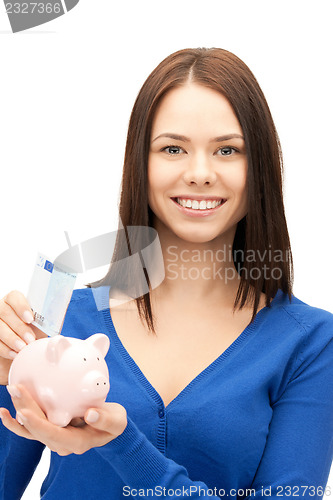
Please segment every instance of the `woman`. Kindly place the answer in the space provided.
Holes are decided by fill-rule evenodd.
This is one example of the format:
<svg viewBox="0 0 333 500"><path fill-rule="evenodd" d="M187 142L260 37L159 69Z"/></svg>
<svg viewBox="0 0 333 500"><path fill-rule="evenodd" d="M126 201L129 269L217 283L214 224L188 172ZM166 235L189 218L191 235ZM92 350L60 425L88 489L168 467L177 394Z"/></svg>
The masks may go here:
<svg viewBox="0 0 333 500"><path fill-rule="evenodd" d="M87 410L85 424L61 429L52 425L22 386L7 388L1 387L1 458L4 498L19 498L33 472L45 444L52 450L50 470L40 493L46 498L122 498L126 496L163 496L169 498L286 496L323 497L332 460L333 411L333 316L329 312L309 306L292 295L292 260L282 198L282 160L279 143L267 103L253 75L244 63L226 50L201 48L181 50L167 57L146 80L135 102L129 126L119 212L123 226L151 226L157 231L164 259L165 278L158 288L150 287L149 293L110 309L114 266L104 279L81 290L74 290L61 334L85 338L98 331L110 336L111 346L106 359L109 367L111 390L104 408ZM1 383L6 384L10 360L31 337L25 334L42 336L36 328L29 326L28 304L20 292L10 292L0 303ZM120 235L112 261L123 258L128 249ZM125 291L135 275L130 270L122 278ZM5 408L18 411L19 424ZM139 235L137 246L145 248Z"/></svg>

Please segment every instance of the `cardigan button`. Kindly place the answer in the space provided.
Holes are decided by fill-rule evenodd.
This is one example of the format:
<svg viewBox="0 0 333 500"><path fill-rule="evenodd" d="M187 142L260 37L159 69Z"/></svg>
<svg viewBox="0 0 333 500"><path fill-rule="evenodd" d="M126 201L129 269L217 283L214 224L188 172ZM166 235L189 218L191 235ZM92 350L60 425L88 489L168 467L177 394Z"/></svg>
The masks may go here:
<svg viewBox="0 0 333 500"><path fill-rule="evenodd" d="M162 418L163 418L165 414L163 409L160 409L158 413L159 417Z"/></svg>

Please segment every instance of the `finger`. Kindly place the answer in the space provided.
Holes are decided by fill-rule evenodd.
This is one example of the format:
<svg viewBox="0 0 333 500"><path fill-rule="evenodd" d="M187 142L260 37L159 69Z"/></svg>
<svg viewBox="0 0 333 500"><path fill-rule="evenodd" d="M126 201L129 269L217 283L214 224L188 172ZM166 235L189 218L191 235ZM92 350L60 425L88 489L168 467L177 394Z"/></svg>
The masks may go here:
<svg viewBox="0 0 333 500"><path fill-rule="evenodd" d="M11 396L13 403L18 415L19 420L29 432L33 439L40 441L52 450L62 455L65 455L74 452L80 454L93 447L88 444L95 438L96 430L91 428L83 421L84 426L75 427L69 426L62 428L48 421L44 413L36 402L31 396L28 391L22 384L7 386L7 389ZM15 422L10 424L20 432ZM78 424L77 420L73 422Z"/></svg>
<svg viewBox="0 0 333 500"><path fill-rule="evenodd" d="M39 439L39 435L34 435L30 432L26 426L33 417L26 411L22 412L18 412L17 417L18 420L12 418L8 410L4 408L0 408L0 417L2 420L4 426L9 430L19 436L31 440L37 440L41 442L46 446L49 444ZM69 455L71 452L66 448L59 448L56 446L52 446L52 445L48 447L53 451L57 452L59 455L64 456ZM21 421L21 426L19 422L19 421Z"/></svg>
<svg viewBox="0 0 333 500"><path fill-rule="evenodd" d="M12 418L9 411L5 408L0 408L0 417L4 426L9 430L17 435L31 440L35 439L28 430L15 419ZM22 424L24 419L22 419L21 418Z"/></svg>
<svg viewBox="0 0 333 500"><path fill-rule="evenodd" d="M10 306L17 316L24 322L28 324L32 323L33 319L33 313L29 304L25 296L20 292L16 290L13 290L6 295L3 299L4 303Z"/></svg>
<svg viewBox="0 0 333 500"><path fill-rule="evenodd" d="M37 403L32 397L27 389L21 384L15 385L7 386L7 389L12 398L13 403L15 408L18 412L22 411L23 409L27 409L31 411L36 414L39 418L46 419L46 415Z"/></svg>
<svg viewBox="0 0 333 500"><path fill-rule="evenodd" d="M92 448L98 446L102 446L117 436L112 436L109 432L97 429L85 424L84 427L75 427L68 425L65 429L51 423L46 418L41 418L34 412L28 409L25 409L18 412L19 419L22 419L24 426L29 432L33 439L40 441L53 451L62 456L65 456L72 453L80 455Z"/></svg>
<svg viewBox="0 0 333 500"><path fill-rule="evenodd" d="M32 328L18 316L14 309L3 299L0 302L0 337L1 343L0 352L0 356L9 358L9 352L11 351L18 352L28 344L36 339L36 336Z"/></svg>
<svg viewBox="0 0 333 500"><path fill-rule="evenodd" d="M17 290L13 290L7 294L2 300L11 307L16 314L18 316L26 323L32 323L34 316L30 306L27 300L23 294Z"/></svg>
<svg viewBox="0 0 333 500"><path fill-rule="evenodd" d="M25 296L20 291L15 290L8 293L0 302L0 319L2 316L1 311L4 307L4 314L6 314L6 310L5 306L7 305L9 309L14 312L14 319L17 323L13 325L6 322L11 329L21 337L27 343L29 343L36 339L48 337L45 333L33 324L31 324L34 318L33 313Z"/></svg>
<svg viewBox="0 0 333 500"><path fill-rule="evenodd" d="M47 446L50 450L58 453L59 455L64 456L74 452L70 449L74 446L84 443L84 438L80 433L81 429L69 426L65 428L60 427L50 422L46 418L42 418L30 409L24 409L19 412L19 416L22 420L25 427L34 438Z"/></svg>
<svg viewBox="0 0 333 500"><path fill-rule="evenodd" d="M92 408L87 411L84 417L86 423L95 429L108 432L114 438L120 435L125 430L127 423L127 413L124 407L117 403L104 403L103 408Z"/></svg>
<svg viewBox="0 0 333 500"><path fill-rule="evenodd" d="M4 343L0 340L0 358L2 358L5 360L9 362L12 362L15 357L17 356L18 352L12 349L6 344ZM1 331L0 333L0 338L1 336ZM8 375L8 370L7 373ZM1 320L0 322L1 324Z"/></svg>
<svg viewBox="0 0 333 500"><path fill-rule="evenodd" d="M27 331L20 331L22 337L14 331L0 318L0 357L13 360L17 354L21 350L27 345L27 340L32 341L36 338L27 336L31 333Z"/></svg>

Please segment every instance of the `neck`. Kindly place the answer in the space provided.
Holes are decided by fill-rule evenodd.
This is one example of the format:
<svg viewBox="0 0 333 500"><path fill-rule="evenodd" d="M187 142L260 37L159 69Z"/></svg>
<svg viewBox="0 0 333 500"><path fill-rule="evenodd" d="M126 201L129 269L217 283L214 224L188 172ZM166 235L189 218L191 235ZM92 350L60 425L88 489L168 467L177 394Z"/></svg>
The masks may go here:
<svg viewBox="0 0 333 500"><path fill-rule="evenodd" d="M229 307L233 304L240 281L240 277L237 272L232 257L232 249L236 228L229 231L210 241L202 243L187 241L177 236L161 223L156 223L155 228L158 233L163 255L165 271L165 278L161 285L154 290L152 294L155 298L167 297L173 300L178 304L185 303L194 303L198 300L210 303L217 301L222 305Z"/></svg>

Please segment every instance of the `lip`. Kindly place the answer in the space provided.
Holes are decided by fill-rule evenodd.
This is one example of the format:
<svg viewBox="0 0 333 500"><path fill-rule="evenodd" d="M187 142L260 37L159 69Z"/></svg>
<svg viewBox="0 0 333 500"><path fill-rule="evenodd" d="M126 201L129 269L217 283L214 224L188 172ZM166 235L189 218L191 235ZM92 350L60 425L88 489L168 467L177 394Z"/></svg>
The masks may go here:
<svg viewBox="0 0 333 500"><path fill-rule="evenodd" d="M177 198L184 199L188 199L201 201L202 200L208 200L212 201L216 200L219 201L225 198L218 196L198 195L185 195L181 194L171 198L171 199L176 200Z"/></svg>
<svg viewBox="0 0 333 500"><path fill-rule="evenodd" d="M177 203L176 198L171 198L172 201L181 212L186 215L192 217L206 217L214 214L225 204L227 200L225 198L224 200L221 204L214 208L205 210L193 209L184 207ZM210 199L214 200L219 199L221 200L221 198L214 198L210 197L203 198L203 197L200 199ZM200 198L186 198L189 199L196 199L198 200ZM180 199L183 196L179 196Z"/></svg>

